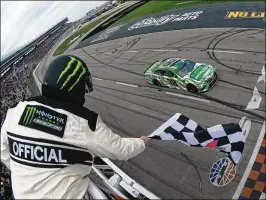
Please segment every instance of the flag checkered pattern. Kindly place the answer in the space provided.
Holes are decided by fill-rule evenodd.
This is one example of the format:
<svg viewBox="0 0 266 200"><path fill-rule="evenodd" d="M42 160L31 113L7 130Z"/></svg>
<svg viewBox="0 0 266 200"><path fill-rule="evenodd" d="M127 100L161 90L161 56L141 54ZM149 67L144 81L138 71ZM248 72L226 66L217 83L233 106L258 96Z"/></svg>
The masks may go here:
<svg viewBox="0 0 266 200"><path fill-rule="evenodd" d="M186 145L196 147L203 147L215 149L225 153L229 154L229 158L236 164L238 163L242 155L244 147L244 136L242 130L239 125L234 123L224 124L217 125L206 129L204 129L197 124L196 122L181 114L180 114L175 121L167 122L169 126L162 131L150 137L151 139L168 140L176 140Z"/></svg>

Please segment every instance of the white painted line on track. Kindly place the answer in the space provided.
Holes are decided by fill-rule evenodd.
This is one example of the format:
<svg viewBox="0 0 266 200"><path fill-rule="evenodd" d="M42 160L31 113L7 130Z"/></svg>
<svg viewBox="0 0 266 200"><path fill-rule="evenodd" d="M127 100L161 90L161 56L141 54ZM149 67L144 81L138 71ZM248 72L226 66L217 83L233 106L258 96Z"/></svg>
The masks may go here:
<svg viewBox="0 0 266 200"><path fill-rule="evenodd" d="M205 51L212 52L223 53L236 54L245 54L243 52L229 51L217 50L213 50L209 49Z"/></svg>
<svg viewBox="0 0 266 200"><path fill-rule="evenodd" d="M258 109L261 103L262 99L262 98L256 86L255 87L253 93L253 95L251 99L246 108L246 110L251 110Z"/></svg>
<svg viewBox="0 0 266 200"><path fill-rule="evenodd" d="M156 49L151 51L158 52L176 52L179 50L171 49Z"/></svg>
<svg viewBox="0 0 266 200"><path fill-rule="evenodd" d="M166 92L167 95L177 96L180 97L194 100L199 101L205 102L206 103L210 103L211 101L205 99L199 98L192 96L184 95L170 92Z"/></svg>
<svg viewBox="0 0 266 200"><path fill-rule="evenodd" d="M247 119L246 121L246 116L244 116L239 122L239 126L240 126L244 135L244 139L243 142L245 142L249 134L251 127L251 120Z"/></svg>
<svg viewBox="0 0 266 200"><path fill-rule="evenodd" d="M262 81L264 81L265 84L265 69L263 65L262 72L261 71L262 75L258 78L257 84L258 83Z"/></svg>
<svg viewBox="0 0 266 200"><path fill-rule="evenodd" d="M93 77L92 78L93 79L98 80L102 80L104 79Z"/></svg>
<svg viewBox="0 0 266 200"><path fill-rule="evenodd" d="M260 199L261 200L265 200L266 196L265 193L262 193Z"/></svg>
<svg viewBox="0 0 266 200"><path fill-rule="evenodd" d="M133 50L130 50L126 51L126 53L137 53L138 51Z"/></svg>
<svg viewBox="0 0 266 200"><path fill-rule="evenodd" d="M115 83L122 85L133 87L138 87L138 85L131 84L120 82L115 81Z"/></svg>
<svg viewBox="0 0 266 200"><path fill-rule="evenodd" d="M102 53L105 55L111 55L113 53Z"/></svg>
<svg viewBox="0 0 266 200"><path fill-rule="evenodd" d="M243 175L236 191L232 199L238 199L239 196L242 190L249 175L251 170L254 163L263 139L264 138L265 130L265 120L264 122L258 138L257 142L253 151L251 155L251 157L248 164L246 169Z"/></svg>

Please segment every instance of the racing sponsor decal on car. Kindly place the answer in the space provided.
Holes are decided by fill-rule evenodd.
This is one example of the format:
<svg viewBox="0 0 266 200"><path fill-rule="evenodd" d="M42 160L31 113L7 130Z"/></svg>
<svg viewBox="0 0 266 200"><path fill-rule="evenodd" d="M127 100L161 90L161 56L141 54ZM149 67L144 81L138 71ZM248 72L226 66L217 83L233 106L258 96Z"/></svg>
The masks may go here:
<svg viewBox="0 0 266 200"><path fill-rule="evenodd" d="M145 19L142 20L129 27L128 30L131 30L145 27L154 26L158 26L173 22L184 21L190 20L194 20L198 18L203 12L204 11L195 11L197 12L193 12L185 13L181 15L175 15L175 14L158 17L159 18L152 17Z"/></svg>
<svg viewBox="0 0 266 200"><path fill-rule="evenodd" d="M251 19L263 19L265 22L265 12L261 12L247 11L227 11L227 16L226 14L225 19L248 19L246 18Z"/></svg>
<svg viewBox="0 0 266 200"><path fill-rule="evenodd" d="M19 124L20 125L24 126L49 133L58 137L63 137L66 124L67 116L64 114L59 113L45 107L41 106L33 105L35 106L27 105L20 119Z"/></svg>

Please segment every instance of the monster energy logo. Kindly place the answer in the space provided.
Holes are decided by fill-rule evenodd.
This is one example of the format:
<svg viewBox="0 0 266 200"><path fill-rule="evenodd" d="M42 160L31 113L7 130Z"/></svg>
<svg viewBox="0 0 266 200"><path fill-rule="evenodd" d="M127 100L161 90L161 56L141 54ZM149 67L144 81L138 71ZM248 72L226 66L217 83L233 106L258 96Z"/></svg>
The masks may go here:
<svg viewBox="0 0 266 200"><path fill-rule="evenodd" d="M73 77L77 75L78 71L82 70L79 76L75 82L76 83L72 84L68 90L68 92L72 90L80 80L86 73L86 69L79 60L76 59L72 57L70 57L71 59L66 67L61 73L57 81L57 84L64 75L71 69L74 62L77 61L77 65L75 67L74 71L68 76L66 80L62 85L60 89L61 91L64 88L71 79Z"/></svg>
<svg viewBox="0 0 266 200"><path fill-rule="evenodd" d="M32 122L32 121L37 110L35 107L27 107L26 110L27 108L26 114L24 118L23 123L26 125Z"/></svg>
<svg viewBox="0 0 266 200"><path fill-rule="evenodd" d="M36 113L38 116L38 118L44 118L48 120L50 120L50 122L59 123L64 123L64 119L60 117L55 116L49 113L42 110L37 110L37 108L35 107L26 107L27 110L25 116L23 120L23 122L25 125L30 124L33 120ZM35 123L35 120L34 121Z"/></svg>

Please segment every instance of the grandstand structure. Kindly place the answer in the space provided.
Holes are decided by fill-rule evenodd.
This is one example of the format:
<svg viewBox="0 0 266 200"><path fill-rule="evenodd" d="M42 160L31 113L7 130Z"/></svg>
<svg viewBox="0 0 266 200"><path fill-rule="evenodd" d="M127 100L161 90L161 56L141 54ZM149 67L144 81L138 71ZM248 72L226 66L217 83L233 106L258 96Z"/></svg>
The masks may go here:
<svg viewBox="0 0 266 200"><path fill-rule="evenodd" d="M15 64L21 60L36 48L38 48L40 45L41 44L50 37L58 30L63 26L65 25L65 24L68 20L68 18L65 18L56 24L56 25L49 29L39 37L35 39L27 44L23 46L16 51L11 54L8 55L1 58L1 63L0 72L2 78L13 66Z"/></svg>
<svg viewBox="0 0 266 200"><path fill-rule="evenodd" d="M22 48L11 55L1 60L1 79L0 77L1 85L0 91L1 93L1 101L0 118L0 122L4 120L7 110L11 107L16 104L20 101L24 100L30 97L40 95L40 92L37 87L33 76L33 72L37 65L43 58L52 48L58 41L68 30L72 28L73 23L65 23L69 20L66 18L58 23L39 37L32 42Z"/></svg>
<svg viewBox="0 0 266 200"><path fill-rule="evenodd" d="M0 80L1 84L0 91L1 95L0 118L0 129L3 124L8 109L12 107L21 101L34 96L39 96L41 93L37 86L33 75L33 71L45 56L61 38L75 26L76 22L70 23L66 23L69 18L65 18L37 38L34 39L26 45L22 46L12 53L8 55L1 57ZM13 199L8 195L12 193L12 189L10 180L10 171L1 163L1 186L0 195L6 199ZM5 180L3 181L2 177L5 177Z"/></svg>

